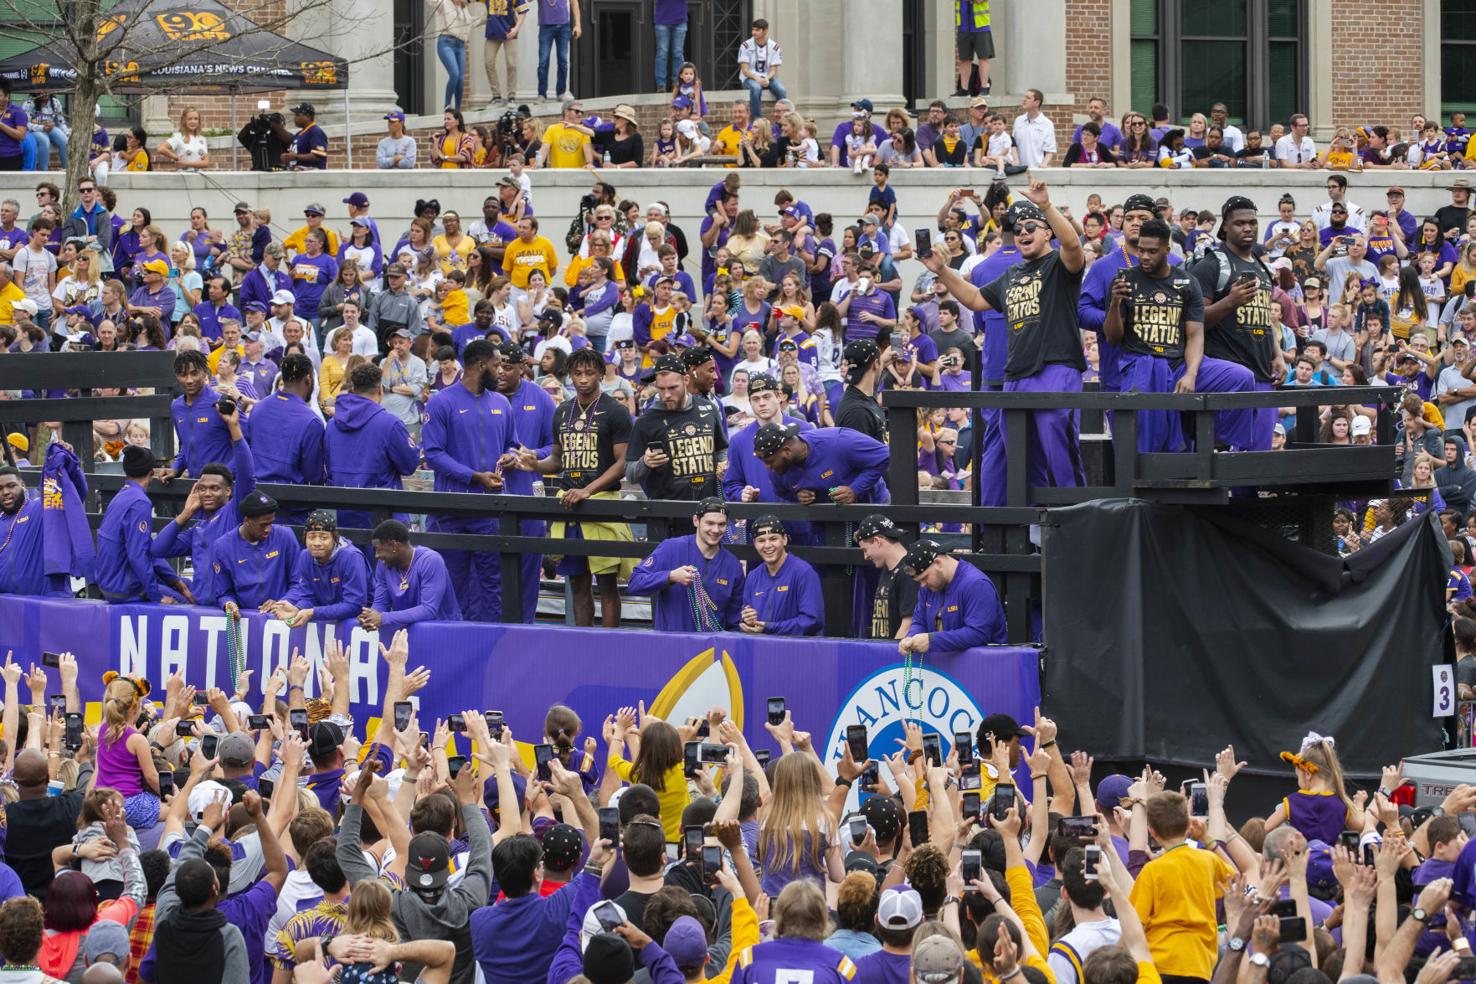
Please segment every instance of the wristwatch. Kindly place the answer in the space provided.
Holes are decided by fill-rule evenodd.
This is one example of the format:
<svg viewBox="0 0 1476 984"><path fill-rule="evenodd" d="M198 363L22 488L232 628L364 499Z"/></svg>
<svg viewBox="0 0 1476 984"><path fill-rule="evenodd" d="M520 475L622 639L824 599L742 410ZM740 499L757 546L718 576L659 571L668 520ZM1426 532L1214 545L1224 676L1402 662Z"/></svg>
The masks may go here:
<svg viewBox="0 0 1476 984"><path fill-rule="evenodd" d="M1231 937L1228 942L1228 949L1233 952L1241 952L1245 949L1246 943L1246 939L1239 937Z"/></svg>
<svg viewBox="0 0 1476 984"><path fill-rule="evenodd" d="M1421 923L1427 923L1430 915L1422 908L1417 906L1410 911L1410 918Z"/></svg>
<svg viewBox="0 0 1476 984"><path fill-rule="evenodd" d="M1257 952L1250 955L1249 962L1253 965L1263 969L1269 967L1269 958L1267 954L1261 952Z"/></svg>

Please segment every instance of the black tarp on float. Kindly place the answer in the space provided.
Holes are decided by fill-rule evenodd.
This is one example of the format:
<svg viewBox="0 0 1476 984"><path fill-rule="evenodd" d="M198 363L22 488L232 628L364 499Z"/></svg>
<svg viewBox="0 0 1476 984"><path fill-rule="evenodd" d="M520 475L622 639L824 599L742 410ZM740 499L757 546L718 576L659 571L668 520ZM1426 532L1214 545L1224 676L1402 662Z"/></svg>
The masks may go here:
<svg viewBox="0 0 1476 984"><path fill-rule="evenodd" d="M346 60L271 32L215 0L122 0L101 17L98 35L98 57L113 93L180 91L193 93L213 90L243 92L281 89L334 90L347 86L348 66ZM17 91L68 91L76 85L76 47L59 40L0 60L0 77L11 81Z"/></svg>
<svg viewBox="0 0 1476 984"><path fill-rule="evenodd" d="M1311 729L1334 737L1345 772L1367 777L1403 755L1442 748L1441 723L1432 718L1431 666L1446 661L1444 591L1452 557L1433 511L1343 559L1305 547L1214 509L1197 509L1118 499L1050 510L1044 544L1045 703L1060 723L1063 746L1087 750L1099 760L1189 765L1213 764L1214 754L1230 742L1254 772L1285 774L1288 767L1277 758Z"/></svg>

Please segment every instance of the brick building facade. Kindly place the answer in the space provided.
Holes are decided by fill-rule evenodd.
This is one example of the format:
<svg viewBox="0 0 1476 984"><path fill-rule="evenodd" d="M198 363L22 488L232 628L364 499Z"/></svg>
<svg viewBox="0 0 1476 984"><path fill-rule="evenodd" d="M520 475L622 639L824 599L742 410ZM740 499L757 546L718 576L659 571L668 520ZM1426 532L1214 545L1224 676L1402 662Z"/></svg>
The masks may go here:
<svg viewBox="0 0 1476 984"><path fill-rule="evenodd" d="M1412 113L1438 114L1460 101L1451 80L1476 75L1476 70L1442 72L1442 60L1464 55L1442 31L1443 0L1217 0L1213 5L1163 0L1033 0L1029 5L995 2L992 21L997 56L991 66L992 104L1010 117L1027 87L1041 89L1063 153L1092 96L1104 97L1114 120L1129 108L1144 112L1161 100L1178 120L1223 98L1238 124L1265 127L1298 111L1307 113L1320 143L1338 126L1383 122L1406 129ZM827 126L847 114L850 101L865 94L883 109L906 103L916 112L939 95L961 111L968 101L954 98L953 0L744 0L746 16L765 16L788 58L782 75L801 112ZM350 92L356 129L377 127L384 110L399 104L428 128L436 123L444 75L427 41L420 63L419 101L394 89L404 81L404 51L350 65ZM634 16L632 48L624 58L649 57L648 26L627 0L581 0L586 32L573 51L575 92L593 106L607 108L631 90L650 93L641 81L651 68L641 63L625 93L601 91L616 84L587 66L611 15ZM145 115L153 133L171 127L186 104L200 108L210 129L230 126L228 96L172 96L149 99ZM373 45L362 38L394 0L357 2L356 31L319 31L312 43L361 60ZM471 122L497 115L480 112L488 96L478 29L469 53L464 106ZM521 101L531 100L537 56L536 30L524 30L519 48ZM331 134L343 120L341 93L316 93L314 99ZM274 109L286 108L297 94L280 92L239 97L238 123L254 112L257 98L269 98ZM714 76L728 70L729 55L715 50L704 55ZM639 104L638 110L653 123L660 110ZM535 114L549 117L556 107L534 103ZM706 0L692 0L695 17L705 16Z"/></svg>

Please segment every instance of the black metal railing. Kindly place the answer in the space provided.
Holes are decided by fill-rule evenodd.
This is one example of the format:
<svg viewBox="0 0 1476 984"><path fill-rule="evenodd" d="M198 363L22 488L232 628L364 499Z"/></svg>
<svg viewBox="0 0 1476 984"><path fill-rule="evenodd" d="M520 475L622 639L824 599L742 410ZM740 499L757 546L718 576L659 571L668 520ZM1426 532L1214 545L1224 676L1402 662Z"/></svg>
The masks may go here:
<svg viewBox="0 0 1476 984"><path fill-rule="evenodd" d="M816 504L732 503L733 520L748 520L764 513L813 524L819 543L792 548L820 572L824 597L826 635L851 635L853 583L864 560L850 539L854 526L867 514L881 510L905 528L959 523L969 532L958 541L966 558L992 577L1004 601L1010 641L1027 642L1042 598L1040 558L1029 536L1045 507L1108 497L1135 496L1182 502L1224 503L1235 489L1273 490L1305 506L1303 527L1311 528L1333 494L1346 498L1388 493L1394 468L1392 407L1403 391L1392 387L1339 387L1238 394L1101 394L888 391L883 397L893 455L888 478L893 502L886 506ZM644 499L586 500L573 514L548 497L261 484L283 507L351 509L369 512L375 523L396 513L498 518L501 535L418 533L415 541L433 548L496 552L501 555L503 611L509 619L522 610L519 558L525 554L644 557L663 539L689 531L692 503ZM0 360L0 390L67 390L79 394L62 399L0 400L0 425L60 420L64 437L90 462L94 419L150 418L154 453L166 459L175 446L168 391L173 384L171 353L129 352L40 355ZM1067 489L1027 487L1024 420L1029 410L1070 407L1085 415L1112 414L1110 484ZM1375 445L1335 448L1315 443L1316 414L1302 412L1287 451L1225 453L1213 449L1213 414L1219 410L1274 406L1312 407L1348 403L1378 406ZM915 449L918 409L962 407L972 410L974 480L970 504L920 502ZM981 409L1000 408L1008 437L1007 506L980 506L977 477L983 436ZM549 521L577 517L644 524L647 539L636 542L583 541L517 535L522 520ZM1160 408L1180 411L1197 440L1194 452L1140 455L1136 447L1136 413ZM89 515L95 527L106 501L124 482L119 473L90 471ZM164 513L174 512L194 483L153 484L149 491ZM159 395L133 396L92 395L99 388L154 388ZM345 529L348 539L365 544L369 529ZM758 559L750 546L730 547L745 562Z"/></svg>

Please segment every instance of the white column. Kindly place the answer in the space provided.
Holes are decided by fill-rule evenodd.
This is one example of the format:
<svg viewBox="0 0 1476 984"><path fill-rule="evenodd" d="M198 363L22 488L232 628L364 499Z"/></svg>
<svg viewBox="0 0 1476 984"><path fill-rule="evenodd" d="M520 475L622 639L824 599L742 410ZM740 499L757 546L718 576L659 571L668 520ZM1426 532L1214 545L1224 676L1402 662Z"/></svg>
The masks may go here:
<svg viewBox="0 0 1476 984"><path fill-rule="evenodd" d="M293 20L289 32L294 39L338 56L348 62L350 112L354 121L378 118L397 106L397 96L393 88L393 0L332 0L327 4L305 12ZM340 91L314 93L306 91L289 95L289 101L295 103L300 98L314 103L320 123L343 123L343 97ZM434 60L433 48L429 56Z"/></svg>
<svg viewBox="0 0 1476 984"><path fill-rule="evenodd" d="M1110 22L1110 44L1111 58L1109 118L1119 118L1131 109L1131 11L1128 4L1118 4L1111 7Z"/></svg>
<svg viewBox="0 0 1476 984"><path fill-rule="evenodd" d="M1319 147L1329 141L1335 129L1333 114L1332 49L1337 44L1330 0L1310 0L1308 7L1307 66L1309 82L1309 105L1300 111L1308 115L1311 126L1311 134Z"/></svg>
<svg viewBox="0 0 1476 984"><path fill-rule="evenodd" d="M1423 90L1420 105L1425 113L1439 112L1441 105L1442 54L1441 49L1441 5L1439 0L1423 0L1421 13L1423 20ZM1413 140L1413 135L1406 134L1407 139Z"/></svg>
<svg viewBox="0 0 1476 984"><path fill-rule="evenodd" d="M1050 102L1055 102L1050 96L1066 92L1065 67L1065 45L1051 41L1066 37L1065 0L1032 0L1027 12L1012 5L993 5L992 10L997 58L991 62L992 92L1019 94L1030 88L1041 90Z"/></svg>
<svg viewBox="0 0 1476 984"><path fill-rule="evenodd" d="M846 55L843 70L843 89L837 94L843 106L859 96L868 96L879 109L903 104L902 56L897 46L902 35L902 13L900 5L893 0L846 0L842 30L844 42L842 47ZM824 45L820 38L815 38L815 45Z"/></svg>

